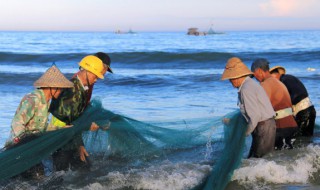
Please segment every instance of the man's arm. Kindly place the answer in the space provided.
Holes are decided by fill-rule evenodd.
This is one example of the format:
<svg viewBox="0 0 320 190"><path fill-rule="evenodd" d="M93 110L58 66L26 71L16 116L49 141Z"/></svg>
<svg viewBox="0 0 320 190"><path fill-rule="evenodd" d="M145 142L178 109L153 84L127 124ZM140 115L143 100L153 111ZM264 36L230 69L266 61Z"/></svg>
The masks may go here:
<svg viewBox="0 0 320 190"><path fill-rule="evenodd" d="M31 119L34 115L35 109L34 111L35 105L35 101L31 98L23 98L16 112L11 124L12 132L12 138L18 140L17 138L21 137L26 130L26 126L27 124Z"/></svg>

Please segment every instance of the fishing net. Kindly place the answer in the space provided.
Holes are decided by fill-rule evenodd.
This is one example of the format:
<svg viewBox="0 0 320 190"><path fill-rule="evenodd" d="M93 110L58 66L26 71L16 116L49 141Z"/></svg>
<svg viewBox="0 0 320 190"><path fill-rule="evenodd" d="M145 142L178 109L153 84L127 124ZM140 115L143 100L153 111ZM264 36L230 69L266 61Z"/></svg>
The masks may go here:
<svg viewBox="0 0 320 190"><path fill-rule="evenodd" d="M90 157L95 156L103 160L109 157L115 157L123 159L132 160L138 159L144 161L160 157L173 150L193 148L199 146L204 146L213 139L212 133L222 128L221 116L205 122L197 127L193 126L192 122L178 124L173 122L171 124L174 128L167 127L171 123L162 124L153 123L155 124L141 122L119 114L116 114L103 108L100 101L94 99L82 115L77 120L73 122L73 127L58 130L46 133L24 144L1 152L0 157L0 180L5 181L10 178L19 174L38 164L44 159L48 157L55 151L68 143L77 135L82 134L87 151L91 153ZM219 160L215 165L210 176L207 179L200 187L207 189L223 189L230 179L233 171L239 164L241 159L244 142L245 123L238 111L228 116L230 119L228 123L225 127L224 138L219 136L216 140L222 142L225 146L223 153ZM100 130L93 132L88 131L93 121L100 126Z"/></svg>
<svg viewBox="0 0 320 190"><path fill-rule="evenodd" d="M193 189L199 190L197 189L212 190L224 190L233 175L233 171L239 167L245 146L245 135L247 127L246 121L242 115L238 112L234 112L229 114L225 118L226 122L224 124L224 140L223 138L224 146L223 151L214 167L213 168L210 174L204 182Z"/></svg>

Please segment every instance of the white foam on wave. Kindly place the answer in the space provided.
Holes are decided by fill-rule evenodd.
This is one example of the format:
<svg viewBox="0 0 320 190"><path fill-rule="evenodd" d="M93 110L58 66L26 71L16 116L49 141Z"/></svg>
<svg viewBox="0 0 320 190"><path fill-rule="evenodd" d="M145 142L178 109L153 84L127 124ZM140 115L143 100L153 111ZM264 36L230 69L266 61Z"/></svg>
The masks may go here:
<svg viewBox="0 0 320 190"><path fill-rule="evenodd" d="M4 65L0 65L0 72L7 73L15 73L19 74L34 73L43 73L51 66L47 67L39 66L35 65L31 66L30 65L26 66L20 66ZM73 73L77 72L77 69L73 68L60 68L58 65L58 67L62 73Z"/></svg>
<svg viewBox="0 0 320 190"><path fill-rule="evenodd" d="M197 76L205 75L220 74L223 72L223 69L169 69L144 69L140 68L134 69L125 69L119 68L121 69L114 69L117 70L117 75L127 76L134 77L140 75L162 75L181 76L188 76L192 75Z"/></svg>
<svg viewBox="0 0 320 190"><path fill-rule="evenodd" d="M208 165L193 164L193 163L184 162L182 163L173 164L171 163L165 163L158 166L152 166L147 168L137 169L132 169L123 173L118 171L108 173L108 175L98 178L99 184L91 184L86 187L99 190L99 185L105 186L109 189L121 189L125 188L136 189L145 189L160 190L165 189L169 190L174 189L189 189L195 186L200 183L203 178L210 172L211 167Z"/></svg>
<svg viewBox="0 0 320 190"><path fill-rule="evenodd" d="M309 183L309 180L312 179L314 174L320 170L320 147L317 145L310 145L303 148L296 149L297 154L291 157L280 153L276 153L270 158L273 160L259 159L252 159L244 160L241 168L235 170L232 180L237 180L239 183L244 185L249 184L265 183L278 184L283 184L294 183L305 184Z"/></svg>
<svg viewBox="0 0 320 190"><path fill-rule="evenodd" d="M102 187L104 186L99 183L91 183L93 184L88 185L83 188L80 189L85 190L105 190L106 188L107 187Z"/></svg>

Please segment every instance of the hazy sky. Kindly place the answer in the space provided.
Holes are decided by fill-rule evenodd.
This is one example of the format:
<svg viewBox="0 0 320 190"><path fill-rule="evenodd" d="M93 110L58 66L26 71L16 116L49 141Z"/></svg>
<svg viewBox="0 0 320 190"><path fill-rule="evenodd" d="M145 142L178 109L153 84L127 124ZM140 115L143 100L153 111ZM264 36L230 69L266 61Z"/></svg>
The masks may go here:
<svg viewBox="0 0 320 190"><path fill-rule="evenodd" d="M213 23L214 29L226 31L235 30L295 30L320 29L320 0L0 0L1 11L0 12L0 30L37 31L113 31L117 29L125 30L131 29L137 31L185 31L190 27L197 27L201 30L207 30Z"/></svg>

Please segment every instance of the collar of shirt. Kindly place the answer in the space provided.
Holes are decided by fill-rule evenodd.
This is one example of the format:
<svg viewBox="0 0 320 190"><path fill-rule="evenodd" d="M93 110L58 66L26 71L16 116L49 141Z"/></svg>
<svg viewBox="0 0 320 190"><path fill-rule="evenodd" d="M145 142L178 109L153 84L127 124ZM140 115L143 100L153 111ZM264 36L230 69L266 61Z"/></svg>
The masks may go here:
<svg viewBox="0 0 320 190"><path fill-rule="evenodd" d="M41 98L41 103L43 104L47 104L45 95L42 89L37 89L36 91L40 94Z"/></svg>
<svg viewBox="0 0 320 190"><path fill-rule="evenodd" d="M77 74L77 79L79 80L81 85L86 92L89 88L88 86L84 86L82 82L78 76Z"/></svg>
<svg viewBox="0 0 320 190"><path fill-rule="evenodd" d="M243 79L243 81L239 88L238 87L238 92L240 92L242 87L246 80L249 80L247 79L251 77L247 76L245 79L244 81Z"/></svg>

